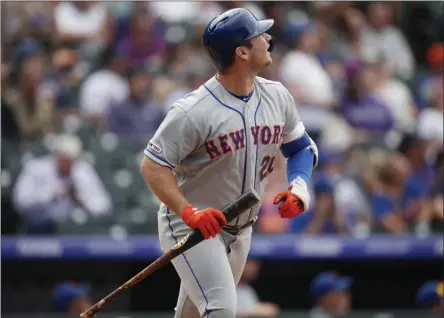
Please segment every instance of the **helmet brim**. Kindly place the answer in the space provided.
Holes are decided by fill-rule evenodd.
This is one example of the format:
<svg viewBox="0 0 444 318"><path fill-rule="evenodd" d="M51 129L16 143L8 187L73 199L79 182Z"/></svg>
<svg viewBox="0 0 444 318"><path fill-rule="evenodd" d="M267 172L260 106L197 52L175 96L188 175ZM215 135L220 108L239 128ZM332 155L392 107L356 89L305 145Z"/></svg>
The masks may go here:
<svg viewBox="0 0 444 318"><path fill-rule="evenodd" d="M266 20L261 20L257 22L257 27L256 32L253 33L247 40L257 36L269 30L274 24L274 19L264 19Z"/></svg>

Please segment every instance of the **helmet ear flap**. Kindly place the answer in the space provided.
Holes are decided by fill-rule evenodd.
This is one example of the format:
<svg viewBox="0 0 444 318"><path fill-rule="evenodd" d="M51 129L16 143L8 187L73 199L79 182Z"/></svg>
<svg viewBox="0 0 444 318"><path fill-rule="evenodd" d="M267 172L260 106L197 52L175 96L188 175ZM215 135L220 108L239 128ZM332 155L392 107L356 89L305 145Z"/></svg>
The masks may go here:
<svg viewBox="0 0 444 318"><path fill-rule="evenodd" d="M275 38L276 37L271 36L271 38L269 42L269 46L270 45L268 49L268 52L272 52L275 46L276 41Z"/></svg>

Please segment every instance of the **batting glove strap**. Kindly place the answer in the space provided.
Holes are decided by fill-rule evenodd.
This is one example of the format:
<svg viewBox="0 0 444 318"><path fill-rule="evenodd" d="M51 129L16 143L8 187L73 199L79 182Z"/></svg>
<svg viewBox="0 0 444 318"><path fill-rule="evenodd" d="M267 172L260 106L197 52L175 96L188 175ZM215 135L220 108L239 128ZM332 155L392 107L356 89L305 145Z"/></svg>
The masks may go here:
<svg viewBox="0 0 444 318"><path fill-rule="evenodd" d="M297 178L291 182L291 187L290 192L297 196L302 202L304 206L304 211L307 211L309 207L310 203L310 196L308 190L307 185L303 179L299 177Z"/></svg>
<svg viewBox="0 0 444 318"><path fill-rule="evenodd" d="M198 209L192 206L188 206L184 208L181 213L181 216L184 222L188 225L190 225L189 222L191 217L197 212L198 212Z"/></svg>

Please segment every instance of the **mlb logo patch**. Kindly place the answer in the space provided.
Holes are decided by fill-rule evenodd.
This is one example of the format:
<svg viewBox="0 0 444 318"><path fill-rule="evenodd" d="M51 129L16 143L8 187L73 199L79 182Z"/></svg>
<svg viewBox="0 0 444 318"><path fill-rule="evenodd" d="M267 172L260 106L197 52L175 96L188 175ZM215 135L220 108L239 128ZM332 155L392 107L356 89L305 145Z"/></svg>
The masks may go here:
<svg viewBox="0 0 444 318"><path fill-rule="evenodd" d="M150 142L148 146L153 150L158 153L161 153L161 148L159 146L155 145L154 144Z"/></svg>

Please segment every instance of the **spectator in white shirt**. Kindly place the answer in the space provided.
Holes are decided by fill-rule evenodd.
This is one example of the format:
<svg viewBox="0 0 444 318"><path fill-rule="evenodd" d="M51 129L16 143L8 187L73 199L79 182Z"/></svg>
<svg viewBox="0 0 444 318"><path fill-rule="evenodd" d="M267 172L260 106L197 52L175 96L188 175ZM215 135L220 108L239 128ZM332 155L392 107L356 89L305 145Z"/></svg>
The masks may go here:
<svg viewBox="0 0 444 318"><path fill-rule="evenodd" d="M443 76L436 76L434 83L434 90L433 88L434 96L432 99L430 107L428 107L422 110L419 117L417 129L418 130L418 134L423 140L428 140L435 149L436 150L442 149L444 141L444 111L443 98L444 100L443 91Z"/></svg>
<svg viewBox="0 0 444 318"><path fill-rule="evenodd" d="M80 45L92 41L106 41L109 35L108 12L107 6L103 2L81 1L63 1L54 8L54 17L56 33L60 42L76 45Z"/></svg>
<svg viewBox="0 0 444 318"><path fill-rule="evenodd" d="M13 201L16 208L23 216L26 232L43 234L54 233L56 223L67 219L76 207L96 218L111 213L111 199L91 164L77 160L82 148L81 142L77 137L69 135L61 135L57 139L53 155L32 159L25 164L19 176L13 192Z"/></svg>
<svg viewBox="0 0 444 318"><path fill-rule="evenodd" d="M154 15L159 17L166 22L171 24L180 23L191 21L196 24L205 25L215 16L223 12L222 6L216 2L191 2L193 1L173 2L154 1L148 3L149 10L153 12Z"/></svg>
<svg viewBox="0 0 444 318"><path fill-rule="evenodd" d="M347 62L353 60L360 59L366 48L365 44L365 40L363 36L363 31L366 27L366 23L364 15L356 8L351 7L346 9L339 14L336 20L336 29L333 46L334 50L339 53L346 63Z"/></svg>
<svg viewBox="0 0 444 318"><path fill-rule="evenodd" d="M261 6L259 6L253 2L233 1L224 1L220 3L225 7L226 10L242 7L248 10L259 20L265 19L266 17Z"/></svg>
<svg viewBox="0 0 444 318"><path fill-rule="evenodd" d="M409 132L413 131L418 114L418 110L409 88L405 83L394 76L393 69L384 52L380 51L367 51L364 57L365 62L375 66L377 77L376 81L377 85L375 93L386 105L392 114L394 121L394 128L401 132Z"/></svg>
<svg viewBox="0 0 444 318"><path fill-rule="evenodd" d="M80 111L82 115L98 125L102 126L104 121L104 117L112 103L120 103L128 97L129 91L129 83L125 76L127 69L127 61L117 53L118 52L110 47L105 52L103 58L104 67L88 76L85 80L80 90Z"/></svg>
<svg viewBox="0 0 444 318"><path fill-rule="evenodd" d="M329 77L318 60L316 54L319 48L319 38L314 23L301 17L301 19L290 23L287 28L287 36L296 46L294 50L289 51L283 59L280 74L283 81L287 83L288 87L296 101L300 104L326 108L333 106L334 101L333 86Z"/></svg>
<svg viewBox="0 0 444 318"><path fill-rule="evenodd" d="M295 45L295 49L289 51L284 57L280 69L280 80L285 83L296 102L301 117L308 131L315 137L317 131L321 130L325 121L329 116L329 110L335 105L336 100L332 81L327 73L323 68L316 55L320 47L320 43L315 24L302 13L297 19L293 19L287 27L287 36Z"/></svg>
<svg viewBox="0 0 444 318"><path fill-rule="evenodd" d="M363 35L365 39L366 46L379 49L383 51L388 61L392 66L395 74L404 80L408 80L412 77L415 70L415 63L412 51L404 36L399 28L393 24L394 16L393 9L390 4L381 1L370 3L367 8L367 13L369 25L371 27L365 28Z"/></svg>

